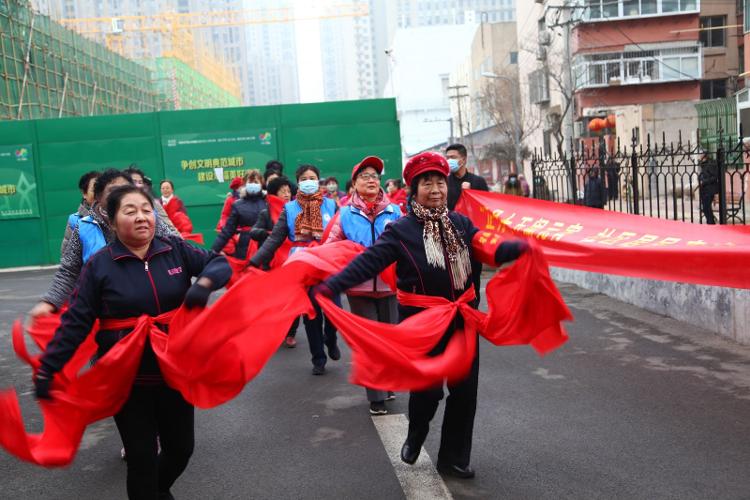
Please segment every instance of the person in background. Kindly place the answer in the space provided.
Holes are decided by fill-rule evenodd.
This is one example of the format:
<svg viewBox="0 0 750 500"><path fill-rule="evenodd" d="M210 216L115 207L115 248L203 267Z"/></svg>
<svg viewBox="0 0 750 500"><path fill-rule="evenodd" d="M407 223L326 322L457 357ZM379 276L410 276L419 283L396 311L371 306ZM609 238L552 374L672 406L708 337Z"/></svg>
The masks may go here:
<svg viewBox="0 0 750 500"><path fill-rule="evenodd" d="M246 259L249 244L251 240L250 231L257 220L260 213L268 208L265 195L262 189L262 177L259 170L248 170L243 177L245 184L240 189L240 198L232 205L230 214L222 230L213 243L212 251L220 253L227 243L236 233L239 237L233 257L240 259Z"/></svg>
<svg viewBox="0 0 750 500"><path fill-rule="evenodd" d="M340 200L340 206L344 206L348 204L354 191L353 181L350 179L346 181L345 186L346 193Z"/></svg>
<svg viewBox="0 0 750 500"><path fill-rule="evenodd" d="M383 161L375 156L369 156L353 167L352 174L354 192L348 205L342 207L339 212L339 216L333 224L327 242L350 240L366 247L372 246L388 225L401 217L401 208L392 202L380 186L379 179L384 167ZM346 291L350 309L352 313L365 318L385 323L397 323L397 302L395 292L379 276L361 283ZM385 401L393 398L394 393L366 387L367 398L370 403L370 414L375 415L387 414Z"/></svg>
<svg viewBox="0 0 750 500"><path fill-rule="evenodd" d="M584 205L593 208L603 209L607 201L607 194L605 186L599 174L599 167L595 166L589 169L589 170L584 189Z"/></svg>
<svg viewBox="0 0 750 500"><path fill-rule="evenodd" d="M160 185L161 199L161 203L170 217L175 213L179 211L187 214L187 212L183 201L175 194L173 182L165 179L161 181Z"/></svg>
<svg viewBox="0 0 750 500"><path fill-rule="evenodd" d="M400 179L388 179L385 184L386 191L391 202L399 206L403 215L407 214L407 194L403 187Z"/></svg>
<svg viewBox="0 0 750 500"><path fill-rule="evenodd" d="M315 165L304 164L297 167L296 176L299 187L299 191L295 199L285 204L271 233L249 262L252 267L262 268L268 265L281 245L288 239L291 243L290 255L297 251L302 251L308 246L320 244L325 229L335 216L337 209L336 203L332 200L324 197L320 189L320 171ZM341 356L337 343L336 328L327 323L325 335L323 330L324 316L318 304L313 300L316 312L315 318L304 317L305 328L312 357L313 375L325 375L325 366L329 356L333 360L339 360ZM324 344L328 348L328 358L324 349Z"/></svg>
<svg viewBox="0 0 750 500"><path fill-rule="evenodd" d="M719 172L718 163L705 151L701 149L700 168L700 172L698 178L700 194L701 210L706 221L706 224L715 225L716 221L713 211L713 202L720 190Z"/></svg>
<svg viewBox="0 0 750 500"><path fill-rule="evenodd" d="M226 223L226 221L230 214L233 203L239 199L239 190L242 186L243 182L243 177L234 177L229 184L230 190L227 194L222 209L219 221L217 223L215 232L220 233ZM237 242L229 242L225 247L225 254L234 254L234 245ZM231 246L231 249L227 248Z"/></svg>
<svg viewBox="0 0 750 500"><path fill-rule="evenodd" d="M522 192L522 196L526 197L530 197L531 192L529 183L528 182L523 174L518 174L518 180L521 186Z"/></svg>
<svg viewBox="0 0 750 500"><path fill-rule="evenodd" d="M347 194L339 190L339 186L338 181L335 177L331 176L325 180L325 185L326 189L325 196L334 200L339 208L341 205L341 199Z"/></svg>
<svg viewBox="0 0 750 500"><path fill-rule="evenodd" d="M463 189L472 189L476 190L489 191L487 183L485 179L468 171L467 164L467 149L461 144L453 144L447 147L445 155L448 160L449 167L451 172L448 178L448 210L454 210Z"/></svg>
<svg viewBox="0 0 750 500"><path fill-rule="evenodd" d="M291 200L291 183L286 176L276 176L266 185L268 207L260 213L256 222L250 232L250 237L257 242L259 246L263 244L273 228L285 204ZM268 267L273 268L282 265L288 256L291 248L291 243L288 238L276 251L273 258ZM296 332L300 322L300 317L296 317L285 338L284 345L288 348L295 348L297 344L296 339Z"/></svg>
<svg viewBox="0 0 750 500"><path fill-rule="evenodd" d="M175 194L173 182L169 180L162 180L160 184L160 190L162 195L160 200L169 219L182 236L190 235L193 231L193 224L188 215L184 202Z"/></svg>
<svg viewBox="0 0 750 500"><path fill-rule="evenodd" d="M77 211L69 216L67 222L61 247L61 254L63 254L73 231L77 226L81 218L91 215L95 200L94 193L94 188L96 180L100 174L98 171L91 171L84 174L79 178L78 187L82 195L82 198Z"/></svg>
<svg viewBox="0 0 750 500"><path fill-rule="evenodd" d="M114 189L107 199L107 213L115 238L106 248L110 251L98 251L87 263L69 307L62 317L60 325L41 357L40 366L34 378L36 396L40 399L51 399L55 394L51 385L53 375L62 369L89 334L96 321L101 321L96 336L98 347L95 359L99 359L131 332L132 328L107 328L108 320L136 319L144 314L155 317L176 309L183 303L187 308L205 307L211 292L222 287L228 279L231 272L225 258L195 247L177 237L163 239L155 236L154 200L139 188L129 184ZM128 398L114 419L127 453L127 492L130 499L172 498L170 488L186 468L194 448L194 409L177 390L172 389L164 380L150 341L146 339L141 360ZM199 279L191 284L192 276Z"/></svg>
<svg viewBox="0 0 750 500"><path fill-rule="evenodd" d="M275 174L279 176L283 176L283 170L284 166L280 161L276 160L271 160L266 163L264 177L266 184L270 180L268 176ZM298 189L296 184L290 180L292 193L292 198L296 197L297 191Z"/></svg>
<svg viewBox="0 0 750 500"><path fill-rule="evenodd" d="M446 157L450 172L447 181L448 190L447 205L448 210L454 210L463 190L466 189L472 189L484 191L489 191L487 183L485 179L468 171L467 166L467 149L461 144L452 144L446 148ZM471 262L474 267L472 272L477 300L477 304L480 299L481 291L481 283L482 263L476 260ZM413 194L413 186L409 186L412 192Z"/></svg>
<svg viewBox="0 0 750 500"><path fill-rule="evenodd" d="M503 193L508 195L523 196L523 192L519 178L516 173L510 173L504 185Z"/></svg>
<svg viewBox="0 0 750 500"><path fill-rule="evenodd" d="M611 157L605 166L605 169L608 199L613 200L617 200L619 197L619 183L621 168L619 164Z"/></svg>
<svg viewBox="0 0 750 500"><path fill-rule="evenodd" d="M122 171L130 176L134 185L142 190L147 194L154 199L152 188L152 183L150 178L146 176L144 172L134 164L132 164ZM179 236L179 232L170 219L162 205L158 201L155 205L155 212L157 216L174 229L174 234Z"/></svg>
<svg viewBox="0 0 750 500"><path fill-rule="evenodd" d="M404 178L412 188L409 213L387 226L380 238L341 271L315 287L314 292L330 297L349 289L358 284L374 278L395 262L398 291L411 295L414 304L424 303L432 297L439 297L454 302L472 287L472 262L478 258L474 251L474 237L479 231L468 217L447 209L449 166L443 156L435 153L421 153L410 159L405 166ZM449 396L446 400L437 465L438 472L460 478L475 477L470 462L477 397L479 355L478 346L470 371L464 380L448 385ZM408 464L415 464L430 428L430 424L444 395L443 383L427 390L411 392L408 409L408 433L401 451L401 460ZM529 248L527 242L510 240L501 243L496 250L492 264L498 266L517 258ZM463 317L458 315L435 346L423 346L429 357L443 353L454 332L464 326ZM399 323L423 310L421 306L398 304Z"/></svg>

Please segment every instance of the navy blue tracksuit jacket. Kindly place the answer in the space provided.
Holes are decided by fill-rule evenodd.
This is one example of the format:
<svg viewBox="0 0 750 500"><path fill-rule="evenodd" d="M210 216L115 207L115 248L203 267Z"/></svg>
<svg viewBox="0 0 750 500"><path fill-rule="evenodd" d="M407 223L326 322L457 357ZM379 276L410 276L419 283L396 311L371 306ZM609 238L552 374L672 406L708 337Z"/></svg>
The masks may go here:
<svg viewBox="0 0 750 500"><path fill-rule="evenodd" d="M117 239L92 256L84 267L69 301L69 309L63 314L60 325L41 359L42 369L50 374L60 371L89 333L96 319L124 319L144 315L157 316L180 306L191 283L191 277L206 277L211 280L214 290L223 287L231 275L231 269L223 256L196 247L177 237L160 238L156 236L143 260L136 256ZM136 379L136 383L161 382L161 376L155 356L149 342L147 342ZM98 357L104 354L120 339L129 334L129 330L101 330L97 333Z"/></svg>

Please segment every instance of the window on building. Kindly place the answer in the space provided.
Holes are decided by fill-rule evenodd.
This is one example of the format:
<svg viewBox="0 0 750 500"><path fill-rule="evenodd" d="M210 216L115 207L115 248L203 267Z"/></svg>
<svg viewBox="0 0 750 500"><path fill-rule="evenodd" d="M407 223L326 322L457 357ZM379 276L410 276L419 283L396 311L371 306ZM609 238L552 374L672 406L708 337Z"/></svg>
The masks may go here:
<svg viewBox="0 0 750 500"><path fill-rule="evenodd" d="M529 73L529 95L531 103L536 104L544 103L549 101L549 92L548 75L546 71L542 69Z"/></svg>
<svg viewBox="0 0 750 500"><path fill-rule="evenodd" d="M739 68L738 73L740 74L744 74L746 70L745 71L744 56L744 46L742 46L738 47L739 64Z"/></svg>
<svg viewBox="0 0 750 500"><path fill-rule="evenodd" d="M726 79L716 79L712 80L705 80L701 82L701 99L714 99L727 97L727 83Z"/></svg>
<svg viewBox="0 0 750 500"><path fill-rule="evenodd" d="M700 41L704 47L725 47L725 29L722 27L726 26L726 16L709 16L700 18Z"/></svg>
<svg viewBox="0 0 750 500"><path fill-rule="evenodd" d="M518 52L516 51L511 51L510 54L510 64L518 64Z"/></svg>

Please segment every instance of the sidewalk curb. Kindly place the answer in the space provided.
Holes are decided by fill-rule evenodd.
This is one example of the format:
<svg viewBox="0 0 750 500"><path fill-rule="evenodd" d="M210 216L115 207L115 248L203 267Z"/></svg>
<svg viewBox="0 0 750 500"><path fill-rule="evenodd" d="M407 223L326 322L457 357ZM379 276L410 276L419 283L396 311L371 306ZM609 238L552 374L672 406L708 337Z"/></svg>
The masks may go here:
<svg viewBox="0 0 750 500"><path fill-rule="evenodd" d="M45 265L43 266L30 266L10 268L0 268L0 273L9 273L29 271L48 270L53 269L57 269L60 265Z"/></svg>

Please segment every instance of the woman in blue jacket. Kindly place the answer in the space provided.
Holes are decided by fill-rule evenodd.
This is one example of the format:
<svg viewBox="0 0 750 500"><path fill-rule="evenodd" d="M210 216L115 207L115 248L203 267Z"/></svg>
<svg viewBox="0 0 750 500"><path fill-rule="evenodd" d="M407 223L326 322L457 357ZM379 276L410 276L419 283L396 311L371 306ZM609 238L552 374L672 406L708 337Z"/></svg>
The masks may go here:
<svg viewBox="0 0 750 500"><path fill-rule="evenodd" d="M319 188L320 171L315 165L301 165L296 172L298 187L296 199L286 203L271 233L249 262L249 265L260 268L269 263L277 250L287 238L292 242L290 256L295 252L320 243L325 229L333 219L337 210L336 202L329 198L325 198ZM323 346L328 347L328 356L333 360L340 360L340 351L337 345L337 337L335 328L327 322L324 336L323 324L324 316L317 303L313 300L316 311L315 319L304 318L305 329L312 357L313 375L324 375L327 358Z"/></svg>
<svg viewBox="0 0 750 500"><path fill-rule="evenodd" d="M348 204L341 207L338 218L333 224L327 242L346 240L353 241L367 247L373 245L388 225L401 217L401 208L391 202L380 185L380 176L384 167L383 161L374 155L365 158L352 169L352 179L354 191ZM397 323L397 302L395 292L379 276L358 284L346 291L351 312L360 316L385 323ZM393 393L372 388L366 388L371 415L382 415L387 413L385 401L394 398Z"/></svg>
<svg viewBox="0 0 750 500"><path fill-rule="evenodd" d="M231 270L224 257L198 248L177 237L155 238L155 221L153 200L132 184L112 190L107 201L108 219L117 238L90 258L84 267L71 297L68 310L61 317L61 324L41 357L41 366L35 377L36 396L49 399L51 377L63 368L89 333L96 320L127 319L147 315L155 317L177 308L184 302L187 307L205 306L211 291L222 287L229 279ZM127 489L129 498L142 499L171 498L169 490L188 464L194 446L194 409L178 392L166 385L150 342L146 342L140 364L129 398L114 418L127 454ZM95 335L98 346L97 358L102 356L133 329L101 330ZM161 446L161 452L157 453L157 435ZM195 284L190 284L193 276L199 277Z"/></svg>

